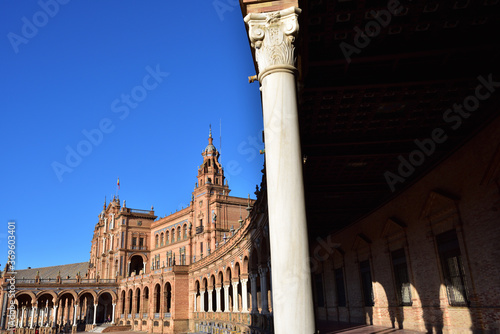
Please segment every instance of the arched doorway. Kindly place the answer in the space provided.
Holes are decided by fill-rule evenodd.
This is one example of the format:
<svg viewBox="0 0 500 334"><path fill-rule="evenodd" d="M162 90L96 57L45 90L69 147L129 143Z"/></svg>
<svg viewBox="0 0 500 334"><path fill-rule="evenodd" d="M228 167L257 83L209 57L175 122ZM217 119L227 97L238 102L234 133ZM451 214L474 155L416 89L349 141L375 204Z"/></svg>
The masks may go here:
<svg viewBox="0 0 500 334"><path fill-rule="evenodd" d="M80 323L84 325L91 324L93 324L94 319L94 297L91 293L87 292L82 295L81 295L79 299L80 311Z"/></svg>
<svg viewBox="0 0 500 334"><path fill-rule="evenodd" d="M99 324L106 322L111 322L112 316L112 297L108 292L104 292L99 296L98 301L97 311L96 318L96 323Z"/></svg>
<svg viewBox="0 0 500 334"><path fill-rule="evenodd" d="M52 323L53 321L52 317L54 316L54 306L53 302L54 296L48 293L44 293L38 297L38 310L39 308L37 325L43 327L52 327Z"/></svg>
<svg viewBox="0 0 500 334"><path fill-rule="evenodd" d="M74 317L72 317L72 312L74 308L75 298L72 293L66 292L59 296L58 305L58 310L57 319L56 323L61 326L65 326L67 327L73 324Z"/></svg>
<svg viewBox="0 0 500 334"><path fill-rule="evenodd" d="M144 268L144 264L142 256L138 255L135 255L131 257L130 268L129 276L131 276L133 272L135 275L139 275L142 269L143 270Z"/></svg>
<svg viewBox="0 0 500 334"><path fill-rule="evenodd" d="M30 295L26 294L21 294L16 297L17 301L18 317L19 315L20 319L18 322L18 327L21 328L26 328L30 326L30 321L32 313L32 298Z"/></svg>
<svg viewBox="0 0 500 334"><path fill-rule="evenodd" d="M172 301L171 285L168 281L165 286L164 292L165 298L165 313L170 313L171 311L171 299Z"/></svg>
<svg viewBox="0 0 500 334"><path fill-rule="evenodd" d="M155 306L154 313L160 313L161 297L161 296L160 292L161 288L159 284L156 284L154 292L154 302Z"/></svg>

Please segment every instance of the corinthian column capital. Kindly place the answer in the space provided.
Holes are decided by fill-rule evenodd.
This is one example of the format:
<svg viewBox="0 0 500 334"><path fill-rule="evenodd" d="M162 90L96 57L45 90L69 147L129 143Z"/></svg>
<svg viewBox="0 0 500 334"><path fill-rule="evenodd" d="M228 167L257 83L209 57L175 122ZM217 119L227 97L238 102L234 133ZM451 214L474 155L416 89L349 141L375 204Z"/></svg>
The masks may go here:
<svg viewBox="0 0 500 334"><path fill-rule="evenodd" d="M249 28L249 36L252 46L255 50L256 59L259 69L259 81L272 72L281 71L295 72L295 48L293 44L295 37L299 32L298 16L301 12L301 8L291 7L284 10L265 13L252 13L247 15L244 19Z"/></svg>

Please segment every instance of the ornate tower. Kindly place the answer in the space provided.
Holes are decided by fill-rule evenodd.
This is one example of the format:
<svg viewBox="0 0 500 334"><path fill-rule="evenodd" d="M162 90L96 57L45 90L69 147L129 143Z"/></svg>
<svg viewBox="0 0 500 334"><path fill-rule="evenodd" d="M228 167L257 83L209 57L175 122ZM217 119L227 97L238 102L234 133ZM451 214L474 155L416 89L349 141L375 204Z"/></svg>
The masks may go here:
<svg viewBox="0 0 500 334"><path fill-rule="evenodd" d="M203 158L203 162L198 171L198 188L206 188L217 189L217 191L224 192L226 196L229 192L228 186L224 184L224 172L219 160L220 153L213 144L212 132L210 127L208 142L208 144L202 153Z"/></svg>
<svg viewBox="0 0 500 334"><path fill-rule="evenodd" d="M198 167L197 182L193 194L193 224L194 228L193 247L194 248L192 253L197 260L207 255L217 247L217 243L222 239L223 235L229 231L227 204L230 190L224 176L224 171L219 161L220 153L213 144L212 134L210 129L208 140L208 144L202 152L203 160L202 164Z"/></svg>

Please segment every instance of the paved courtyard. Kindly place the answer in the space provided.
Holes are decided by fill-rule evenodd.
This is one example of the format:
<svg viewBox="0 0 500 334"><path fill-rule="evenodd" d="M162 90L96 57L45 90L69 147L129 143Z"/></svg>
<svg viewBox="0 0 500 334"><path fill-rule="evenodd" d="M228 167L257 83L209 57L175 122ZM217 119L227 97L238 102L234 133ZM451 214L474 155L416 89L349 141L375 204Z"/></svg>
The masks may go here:
<svg viewBox="0 0 500 334"><path fill-rule="evenodd" d="M320 323L318 326L321 334L386 334L390 333L399 334L421 334L422 332L415 331L402 329L391 328L378 326L366 325L358 325L336 324L332 324Z"/></svg>
<svg viewBox="0 0 500 334"><path fill-rule="evenodd" d="M410 330L390 328L378 326L364 325L331 324L319 324L320 334L390 334L420 334L424 332L419 332ZM145 334L148 332L128 331L121 331L117 332L107 332L111 334L115 333L126 334ZM199 332L194 334L204 334ZM301 334L299 333L290 333L293 334ZM93 333L91 332L83 332L86 333Z"/></svg>

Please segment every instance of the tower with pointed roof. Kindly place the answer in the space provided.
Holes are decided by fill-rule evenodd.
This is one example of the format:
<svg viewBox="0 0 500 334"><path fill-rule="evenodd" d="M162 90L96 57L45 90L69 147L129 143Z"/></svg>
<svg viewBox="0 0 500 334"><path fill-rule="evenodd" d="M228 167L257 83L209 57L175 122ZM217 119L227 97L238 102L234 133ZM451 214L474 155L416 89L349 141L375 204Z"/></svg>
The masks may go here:
<svg viewBox="0 0 500 334"><path fill-rule="evenodd" d="M197 179L198 188L207 189L205 188L216 189L219 191L223 192L227 195L230 191L227 185L224 185L225 178L224 177L224 171L219 161L220 154L216 147L213 144L212 132L210 127L208 140L208 144L202 153L203 159L203 164L199 167Z"/></svg>

